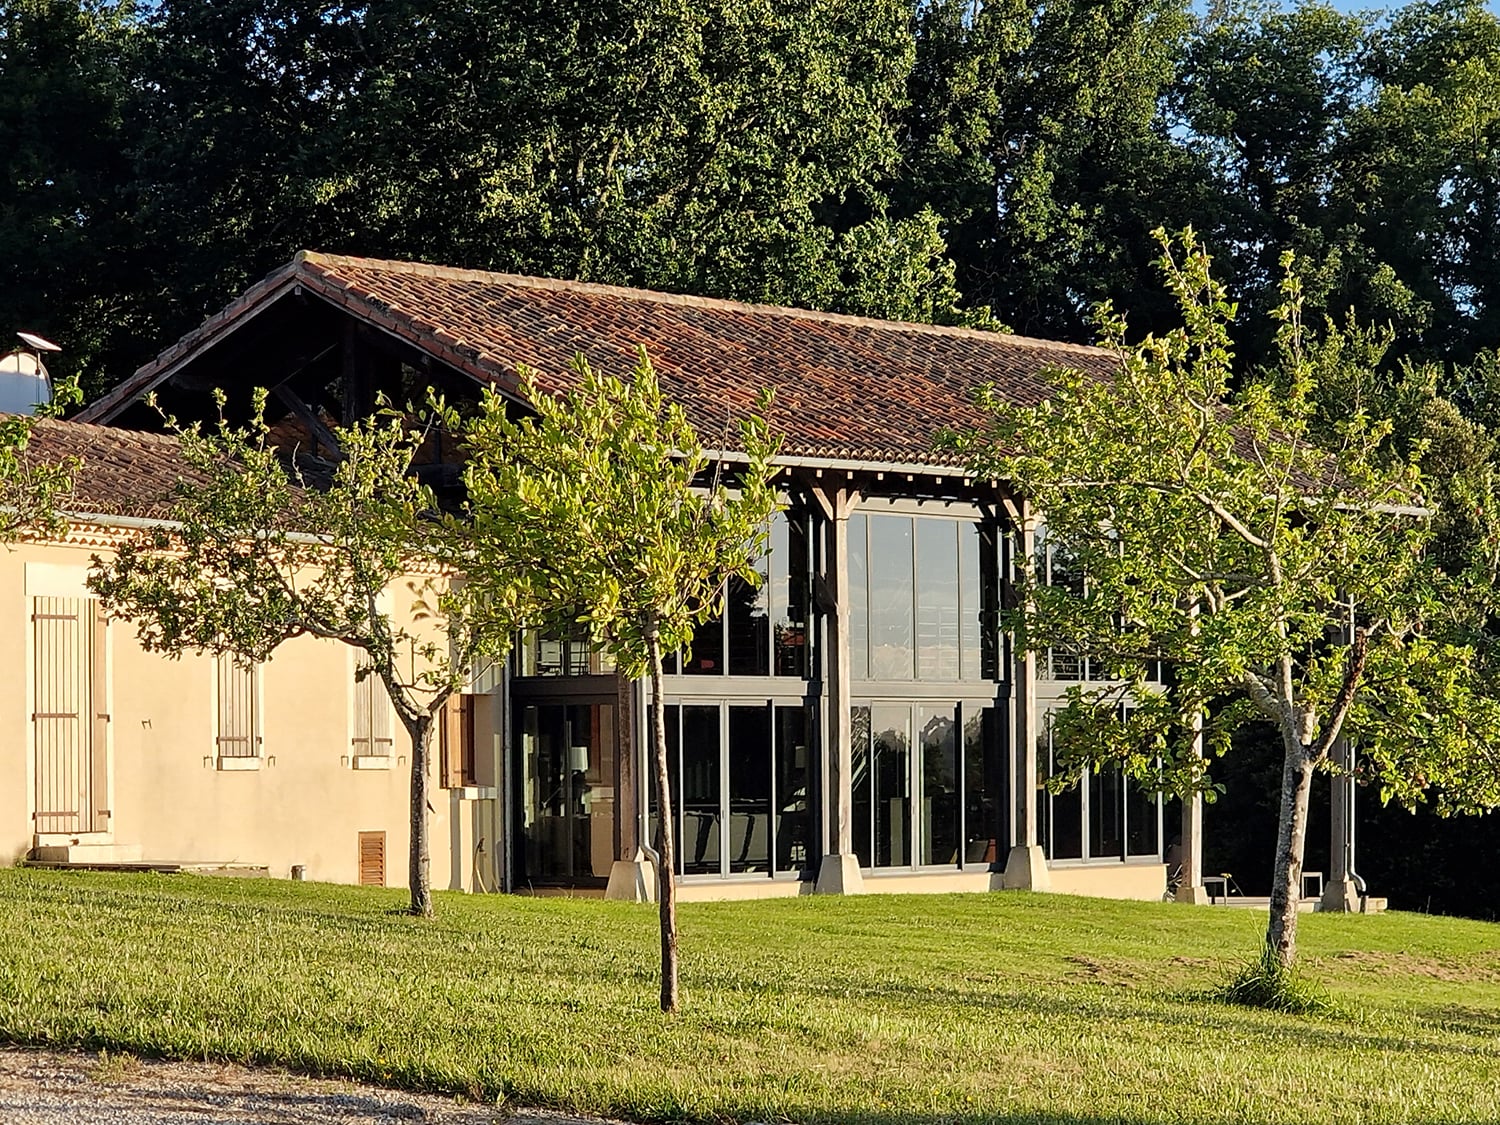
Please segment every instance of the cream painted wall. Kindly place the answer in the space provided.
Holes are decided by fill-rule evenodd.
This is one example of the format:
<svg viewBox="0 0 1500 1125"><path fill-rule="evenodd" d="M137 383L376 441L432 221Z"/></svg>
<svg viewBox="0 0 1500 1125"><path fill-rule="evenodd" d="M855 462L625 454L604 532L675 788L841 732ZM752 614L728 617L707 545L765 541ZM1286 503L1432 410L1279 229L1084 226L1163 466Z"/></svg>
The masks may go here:
<svg viewBox="0 0 1500 1125"><path fill-rule="evenodd" d="M262 668L263 759L258 770L220 770L214 753L213 658L197 655L175 661L142 650L130 622L112 622L107 628L111 711L110 734L113 782L110 844L139 849L146 860L239 863L267 866L273 876L287 877L293 864L305 865L307 879L353 883L358 879L358 833L386 832L386 882L403 886L407 878L409 750L404 727L392 716L394 751L390 769L351 769L352 650L338 642L301 638L285 643ZM11 862L32 847L28 638L30 634L26 563L45 565L53 581L83 575L102 540L80 528L68 544L21 544L0 556L0 635L11 638L9 667L0 680L0 862ZM460 798L436 787L432 792L431 846L433 886L471 889L476 822L490 817L493 803ZM398 588L391 599L397 613L409 613L410 594ZM452 831L455 816L464 830Z"/></svg>

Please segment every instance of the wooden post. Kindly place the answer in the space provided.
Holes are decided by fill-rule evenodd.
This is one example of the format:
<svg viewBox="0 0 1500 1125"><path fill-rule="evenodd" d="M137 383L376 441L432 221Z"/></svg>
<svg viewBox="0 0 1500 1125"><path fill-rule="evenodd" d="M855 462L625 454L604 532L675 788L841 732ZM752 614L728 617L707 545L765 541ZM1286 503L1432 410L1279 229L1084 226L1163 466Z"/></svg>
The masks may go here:
<svg viewBox="0 0 1500 1125"><path fill-rule="evenodd" d="M1008 856L1003 881L1005 888L1044 891L1050 889L1050 877L1044 850L1040 844L1037 808L1039 777L1037 759L1039 729L1036 705L1036 653L1012 639L1011 693L1013 744L1015 751L1015 841ZM1016 527L1018 558L1012 562L1014 567L1029 566L1035 552L1037 518L1028 501L1022 500L1013 510Z"/></svg>
<svg viewBox="0 0 1500 1125"><path fill-rule="evenodd" d="M649 723L642 722L642 714L637 705L639 697L636 685L623 675L617 675L617 716L616 725L619 748L617 767L616 815L619 832L619 848L611 869L605 894L607 899L641 902L653 901L656 896L656 874L641 845L638 771L645 741L636 736L642 730L649 732Z"/></svg>
<svg viewBox="0 0 1500 1125"><path fill-rule="evenodd" d="M826 610L823 655L827 776L828 782L824 801L825 849L816 884L817 893L852 894L863 890L862 876L852 842L852 728L849 650L848 518L859 500L859 493L849 487L832 490L811 490L825 517L824 577L831 604Z"/></svg>

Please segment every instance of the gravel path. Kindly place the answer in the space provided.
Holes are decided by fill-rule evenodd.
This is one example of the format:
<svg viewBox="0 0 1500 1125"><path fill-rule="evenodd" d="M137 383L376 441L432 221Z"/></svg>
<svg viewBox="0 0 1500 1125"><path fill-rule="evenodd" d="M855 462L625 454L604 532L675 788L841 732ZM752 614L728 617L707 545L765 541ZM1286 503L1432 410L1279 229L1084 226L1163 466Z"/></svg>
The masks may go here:
<svg viewBox="0 0 1500 1125"><path fill-rule="evenodd" d="M103 1056L0 1049L0 1124L9 1125L326 1125L604 1125L599 1121L539 1111L506 1111L346 1083L307 1079L283 1073L228 1065L142 1061L129 1056Z"/></svg>

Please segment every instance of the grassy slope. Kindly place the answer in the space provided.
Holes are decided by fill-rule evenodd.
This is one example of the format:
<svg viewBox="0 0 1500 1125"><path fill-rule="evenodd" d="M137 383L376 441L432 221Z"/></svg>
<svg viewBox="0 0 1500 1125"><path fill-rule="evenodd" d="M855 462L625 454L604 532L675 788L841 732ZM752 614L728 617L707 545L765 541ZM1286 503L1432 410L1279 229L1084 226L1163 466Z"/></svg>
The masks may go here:
<svg viewBox="0 0 1500 1125"><path fill-rule="evenodd" d="M314 1073L648 1119L1070 1122L1388 1122L1500 1120L1500 930L1491 924L1408 915L1303 918L1306 966L1352 1014L1342 1019L1279 1017L1196 1000L1256 948L1264 919L1250 912L1014 894L793 900L682 906L685 1013L667 1021L655 1009L654 910L585 900L439 896L439 919L427 924L396 914L404 893L289 883L0 870L0 1040L285 1064Z"/></svg>

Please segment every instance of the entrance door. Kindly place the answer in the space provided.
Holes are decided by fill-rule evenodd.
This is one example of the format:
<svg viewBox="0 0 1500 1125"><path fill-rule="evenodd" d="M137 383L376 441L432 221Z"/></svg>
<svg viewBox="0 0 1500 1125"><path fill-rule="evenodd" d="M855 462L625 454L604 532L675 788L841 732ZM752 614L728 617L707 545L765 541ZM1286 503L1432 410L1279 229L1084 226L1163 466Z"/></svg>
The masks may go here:
<svg viewBox="0 0 1500 1125"><path fill-rule="evenodd" d="M33 696L32 729L34 832L39 835L101 832L108 828L108 808L104 807L106 738L102 725L109 720L102 707L102 622L93 599L35 596L32 601L33 659Z"/></svg>
<svg viewBox="0 0 1500 1125"><path fill-rule="evenodd" d="M513 843L513 884L589 885L606 881L617 854L617 742L614 704L606 703L522 703L516 709L516 810Z"/></svg>

